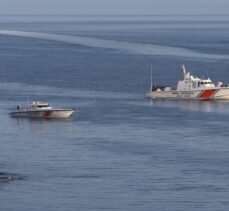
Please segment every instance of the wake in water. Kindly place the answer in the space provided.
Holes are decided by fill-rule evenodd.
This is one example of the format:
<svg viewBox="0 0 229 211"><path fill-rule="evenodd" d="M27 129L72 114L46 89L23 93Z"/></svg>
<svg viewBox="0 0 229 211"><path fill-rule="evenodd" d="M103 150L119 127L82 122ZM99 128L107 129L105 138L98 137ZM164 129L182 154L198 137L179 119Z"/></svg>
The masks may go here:
<svg viewBox="0 0 229 211"><path fill-rule="evenodd" d="M49 86L31 85L20 83L9 82L7 83L0 83L0 93L5 92L7 92L9 96L10 94L15 95L15 92L16 94L19 89L21 93L21 95L34 97L37 96L56 96L61 97L65 96L66 97L84 98L99 99L97 98L104 99L135 99L140 98L143 96L139 94L128 93L122 92L107 92L103 91L85 90L74 89L64 88L53 87Z"/></svg>
<svg viewBox="0 0 229 211"><path fill-rule="evenodd" d="M48 40L61 42L86 46L88 47L103 48L113 49L126 52L124 53L143 55L166 56L179 57L186 58L199 59L228 60L229 56L225 55L217 54L212 54L202 53L195 51L183 48L166 46L151 44L147 44L130 42L110 40L101 39L85 37L77 36L64 35L45 33L34 32L20 31L12 31L0 30L0 35L16 36Z"/></svg>

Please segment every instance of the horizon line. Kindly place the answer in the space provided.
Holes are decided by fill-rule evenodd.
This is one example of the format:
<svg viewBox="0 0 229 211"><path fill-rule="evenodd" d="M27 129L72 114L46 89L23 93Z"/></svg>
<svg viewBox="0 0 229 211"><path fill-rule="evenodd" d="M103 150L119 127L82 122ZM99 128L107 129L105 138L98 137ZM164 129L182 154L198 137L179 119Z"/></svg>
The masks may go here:
<svg viewBox="0 0 229 211"><path fill-rule="evenodd" d="M48 17L54 17L58 16L67 17L72 17L83 16L87 17L92 16L103 16L108 17L113 16L115 17L120 16L124 17L135 16L217 16L221 17L225 16L229 16L229 14L127 14L113 14L109 15L105 14L0 14L0 17L8 16L9 17L17 16L28 17L34 16L39 17L45 16Z"/></svg>

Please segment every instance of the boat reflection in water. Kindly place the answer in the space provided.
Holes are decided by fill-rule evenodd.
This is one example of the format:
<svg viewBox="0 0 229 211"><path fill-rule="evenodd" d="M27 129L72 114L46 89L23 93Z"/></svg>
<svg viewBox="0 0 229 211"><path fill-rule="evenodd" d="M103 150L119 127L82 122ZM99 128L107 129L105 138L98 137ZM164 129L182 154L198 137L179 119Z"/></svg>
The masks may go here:
<svg viewBox="0 0 229 211"><path fill-rule="evenodd" d="M209 101L205 101L187 100L175 100L177 101L171 100L163 100L159 99L155 100L152 99L150 103L152 106L156 106L173 108L177 107L183 109L181 110L194 111L212 112L223 113L229 113L229 100L225 100Z"/></svg>

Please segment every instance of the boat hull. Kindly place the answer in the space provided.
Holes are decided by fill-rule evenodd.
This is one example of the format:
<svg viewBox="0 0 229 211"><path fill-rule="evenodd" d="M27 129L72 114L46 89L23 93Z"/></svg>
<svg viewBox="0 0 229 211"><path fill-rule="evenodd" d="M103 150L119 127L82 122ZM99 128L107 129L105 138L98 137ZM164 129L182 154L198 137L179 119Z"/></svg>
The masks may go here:
<svg viewBox="0 0 229 211"><path fill-rule="evenodd" d="M12 112L10 114L11 117L22 118L35 118L52 119L62 119L69 118L74 111L75 110L69 109L54 109L52 110L36 110L32 111L24 110Z"/></svg>
<svg viewBox="0 0 229 211"><path fill-rule="evenodd" d="M152 91L147 93L147 96L156 99L186 99L205 100L229 100L229 87L221 87L219 88L215 87L217 88L213 88L198 90L179 90L159 91Z"/></svg>

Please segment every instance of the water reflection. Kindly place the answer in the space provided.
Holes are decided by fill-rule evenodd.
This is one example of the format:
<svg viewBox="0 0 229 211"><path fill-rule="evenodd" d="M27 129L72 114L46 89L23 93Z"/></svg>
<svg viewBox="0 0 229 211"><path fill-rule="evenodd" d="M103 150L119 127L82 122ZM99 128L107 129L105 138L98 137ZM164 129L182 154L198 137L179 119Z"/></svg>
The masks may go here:
<svg viewBox="0 0 229 211"><path fill-rule="evenodd" d="M184 110L191 111L195 111L212 112L225 113L229 113L229 101L224 100L214 101L208 100L210 101L184 100L157 100L153 99L150 101L150 105L160 107L169 107L173 108L178 107Z"/></svg>
<svg viewBox="0 0 229 211"><path fill-rule="evenodd" d="M229 113L229 101L193 101L187 102L189 101L179 101L179 105L184 109L194 111L212 112L224 112Z"/></svg>
<svg viewBox="0 0 229 211"><path fill-rule="evenodd" d="M30 118L11 118L12 121L9 122L14 129L16 125L16 127L19 131L21 130L31 132L42 135L43 134L49 134L53 132L57 133L61 132L64 127L65 131L68 127L71 127L73 120L72 118L68 119L50 119Z"/></svg>

